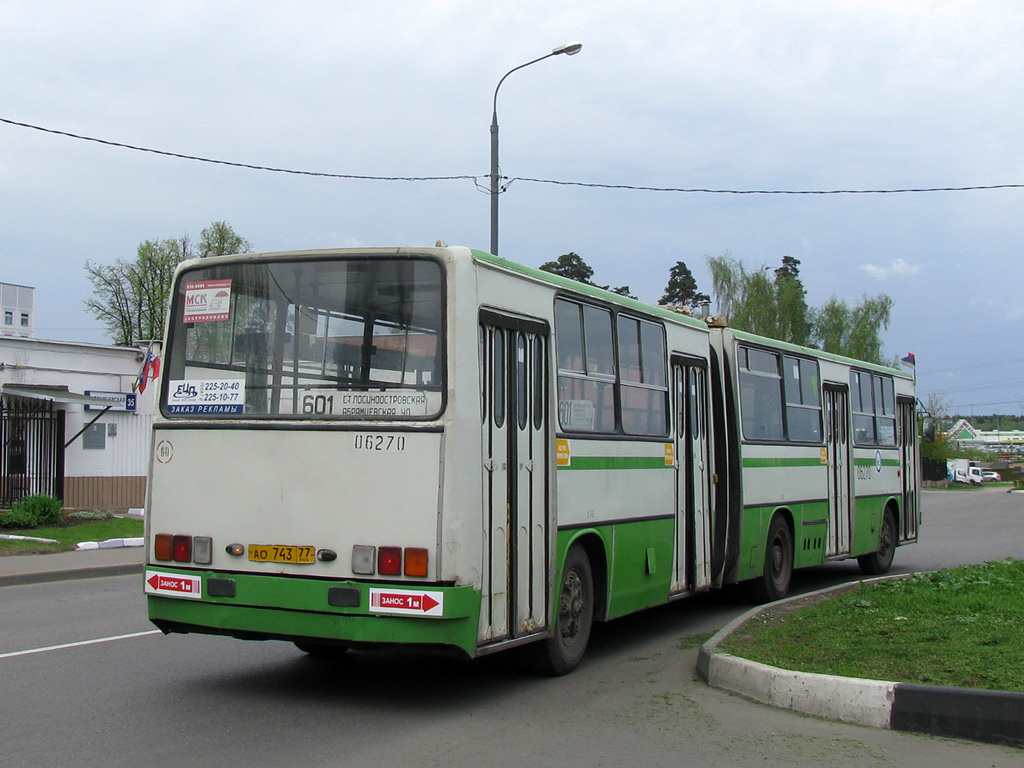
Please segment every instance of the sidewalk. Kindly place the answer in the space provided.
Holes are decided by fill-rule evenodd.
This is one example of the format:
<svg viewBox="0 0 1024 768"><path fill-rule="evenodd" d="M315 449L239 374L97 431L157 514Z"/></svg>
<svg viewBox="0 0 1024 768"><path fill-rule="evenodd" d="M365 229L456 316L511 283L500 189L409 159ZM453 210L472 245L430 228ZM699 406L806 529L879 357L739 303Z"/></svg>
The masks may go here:
<svg viewBox="0 0 1024 768"><path fill-rule="evenodd" d="M56 581L66 579L112 576L141 573L143 568L144 547L122 547L116 548L62 552L53 554L0 556L0 587Z"/></svg>

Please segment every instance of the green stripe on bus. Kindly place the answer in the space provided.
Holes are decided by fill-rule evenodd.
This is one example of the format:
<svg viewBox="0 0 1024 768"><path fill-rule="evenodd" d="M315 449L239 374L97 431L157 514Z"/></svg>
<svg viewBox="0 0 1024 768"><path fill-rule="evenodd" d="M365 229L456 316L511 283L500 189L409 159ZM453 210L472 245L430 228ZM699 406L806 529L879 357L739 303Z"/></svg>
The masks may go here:
<svg viewBox="0 0 1024 768"><path fill-rule="evenodd" d="M558 471L569 470L626 470L649 469L673 469L673 464L666 464L664 456L650 457L584 457L572 456L570 465L557 466Z"/></svg>
<svg viewBox="0 0 1024 768"><path fill-rule="evenodd" d="M876 460L872 458L857 458L854 462L856 466L865 466L872 467L876 466ZM893 467L899 467L901 462L897 459L882 459L882 466Z"/></svg>
<svg viewBox="0 0 1024 768"><path fill-rule="evenodd" d="M799 458L791 457L765 458L744 458L742 462L744 468L771 468L824 466L820 456Z"/></svg>

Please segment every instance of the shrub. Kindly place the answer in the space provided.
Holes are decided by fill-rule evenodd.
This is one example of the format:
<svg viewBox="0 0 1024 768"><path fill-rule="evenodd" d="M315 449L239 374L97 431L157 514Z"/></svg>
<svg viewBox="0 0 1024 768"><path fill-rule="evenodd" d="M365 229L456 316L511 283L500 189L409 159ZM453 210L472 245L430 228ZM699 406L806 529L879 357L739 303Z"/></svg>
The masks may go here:
<svg viewBox="0 0 1024 768"><path fill-rule="evenodd" d="M112 519L116 517L113 512L107 511L94 511L80 510L69 513L65 519L70 523L75 523L98 522Z"/></svg>
<svg viewBox="0 0 1024 768"><path fill-rule="evenodd" d="M54 496L44 495L33 495L25 498L14 504L10 512L0 517L0 527L11 528L28 528L57 525L63 522L63 502Z"/></svg>

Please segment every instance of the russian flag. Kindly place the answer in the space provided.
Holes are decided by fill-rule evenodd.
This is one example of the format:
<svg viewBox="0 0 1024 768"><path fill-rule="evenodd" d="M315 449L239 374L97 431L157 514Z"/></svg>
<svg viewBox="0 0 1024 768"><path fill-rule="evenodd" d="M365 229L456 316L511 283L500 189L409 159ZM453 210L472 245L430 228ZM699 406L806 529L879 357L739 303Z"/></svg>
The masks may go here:
<svg viewBox="0 0 1024 768"><path fill-rule="evenodd" d="M150 379L156 379L159 375L160 365L160 361L159 357L154 355L152 345L148 349L138 380L133 385L133 391L143 393Z"/></svg>
<svg viewBox="0 0 1024 768"><path fill-rule="evenodd" d="M910 353L905 357L901 358L901 363L906 367L913 370L916 370L916 359L914 353Z"/></svg>

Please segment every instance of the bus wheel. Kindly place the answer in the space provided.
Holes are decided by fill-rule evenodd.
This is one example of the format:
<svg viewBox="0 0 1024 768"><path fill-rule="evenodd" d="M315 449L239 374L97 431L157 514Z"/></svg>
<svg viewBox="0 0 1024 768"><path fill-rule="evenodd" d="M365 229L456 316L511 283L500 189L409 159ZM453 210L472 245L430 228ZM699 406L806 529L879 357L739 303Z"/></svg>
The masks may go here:
<svg viewBox="0 0 1024 768"><path fill-rule="evenodd" d="M789 590L793 568L793 546L792 535L786 522L780 514L772 518L767 538L765 558L763 571L760 577L748 582L748 593L753 601L757 603L773 602L784 598Z"/></svg>
<svg viewBox="0 0 1024 768"><path fill-rule="evenodd" d="M880 575L886 573L890 568L894 558L897 539L897 535L895 518L891 510L887 508L884 513L879 537L878 550L870 554L859 556L857 560L862 572L869 575Z"/></svg>
<svg viewBox="0 0 1024 768"><path fill-rule="evenodd" d="M589 559L581 546L575 545L568 552L564 563L558 598L557 616L551 637L535 645L538 664L543 672L550 675L563 675L569 673L577 666L585 651L591 631L594 614L594 589L592 571Z"/></svg>
<svg viewBox="0 0 1024 768"><path fill-rule="evenodd" d="M339 659L350 649L348 645L341 643L334 644L310 641L295 641L295 646L301 651L316 658L331 659Z"/></svg>

